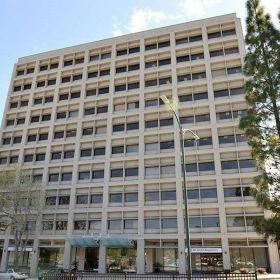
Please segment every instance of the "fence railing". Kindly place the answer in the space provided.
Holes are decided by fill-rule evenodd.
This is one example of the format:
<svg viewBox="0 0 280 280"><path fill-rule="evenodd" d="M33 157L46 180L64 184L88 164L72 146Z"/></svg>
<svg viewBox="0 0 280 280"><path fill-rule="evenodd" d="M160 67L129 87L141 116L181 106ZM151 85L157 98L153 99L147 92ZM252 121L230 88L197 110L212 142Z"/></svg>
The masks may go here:
<svg viewBox="0 0 280 280"><path fill-rule="evenodd" d="M257 280L257 273L241 274L234 273L226 274L194 274L190 275L186 274L101 274L89 272L80 272L74 273L71 272L63 274L47 274L49 273L43 275L43 280L178 280L237 280Z"/></svg>

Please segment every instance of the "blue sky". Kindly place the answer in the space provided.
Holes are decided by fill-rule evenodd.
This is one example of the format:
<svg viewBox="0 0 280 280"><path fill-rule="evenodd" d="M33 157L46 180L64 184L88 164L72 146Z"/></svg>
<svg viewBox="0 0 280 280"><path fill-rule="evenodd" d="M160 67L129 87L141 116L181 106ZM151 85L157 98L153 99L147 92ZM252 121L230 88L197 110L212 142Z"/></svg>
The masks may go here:
<svg viewBox="0 0 280 280"><path fill-rule="evenodd" d="M244 19L246 15L245 0L139 0L1 0L0 19L0 101L0 118L2 118L3 111L13 67L19 57L74 45L153 28L229 13L236 12L238 17ZM280 3L276 0L262 0L266 10L272 14L274 22L278 24L276 16Z"/></svg>

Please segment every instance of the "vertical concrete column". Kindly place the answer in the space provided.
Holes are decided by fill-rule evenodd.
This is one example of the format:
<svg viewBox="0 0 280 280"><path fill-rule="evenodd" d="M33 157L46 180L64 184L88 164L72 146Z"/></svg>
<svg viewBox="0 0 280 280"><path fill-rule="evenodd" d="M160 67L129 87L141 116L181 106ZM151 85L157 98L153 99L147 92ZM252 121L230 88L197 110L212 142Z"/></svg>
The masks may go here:
<svg viewBox="0 0 280 280"><path fill-rule="evenodd" d="M156 249L149 248L147 249L146 250L147 261L146 272L148 273L152 273L153 271L154 255L154 250Z"/></svg>
<svg viewBox="0 0 280 280"><path fill-rule="evenodd" d="M39 240L37 236L35 239L34 237L33 249L33 253L31 263L30 272L30 276L32 277L36 277L37 275L37 269L38 265L39 255L40 252L38 247L39 243Z"/></svg>
<svg viewBox="0 0 280 280"><path fill-rule="evenodd" d="M78 260L79 258L78 265L78 270L84 270L85 262L85 248L79 248L78 251Z"/></svg>
<svg viewBox="0 0 280 280"><path fill-rule="evenodd" d="M71 245L70 243L66 241L65 244L64 252L63 265L64 268L70 268L71 262Z"/></svg>
<svg viewBox="0 0 280 280"><path fill-rule="evenodd" d="M8 258L8 251L9 241L10 229L8 229L5 235L5 239L3 249L1 264L0 270L5 270L7 268Z"/></svg>
<svg viewBox="0 0 280 280"><path fill-rule="evenodd" d="M271 273L275 274L279 274L280 272L280 265L279 254L278 247L276 243L272 243L271 240L268 240L268 249L269 259L270 261Z"/></svg>
<svg viewBox="0 0 280 280"><path fill-rule="evenodd" d="M178 251L179 257L178 255L179 263L179 274L186 274L186 262L185 245L185 238L183 237L179 237L178 240Z"/></svg>
<svg viewBox="0 0 280 280"><path fill-rule="evenodd" d="M144 274L145 272L145 257L144 238L142 238L137 240L137 274Z"/></svg>
<svg viewBox="0 0 280 280"><path fill-rule="evenodd" d="M106 273L107 263L107 249L104 245L100 244L99 251L99 262L98 273Z"/></svg>
<svg viewBox="0 0 280 280"><path fill-rule="evenodd" d="M223 236L222 239L223 258L223 265L224 269L231 269L230 258L230 253L229 249L228 238L225 236Z"/></svg>

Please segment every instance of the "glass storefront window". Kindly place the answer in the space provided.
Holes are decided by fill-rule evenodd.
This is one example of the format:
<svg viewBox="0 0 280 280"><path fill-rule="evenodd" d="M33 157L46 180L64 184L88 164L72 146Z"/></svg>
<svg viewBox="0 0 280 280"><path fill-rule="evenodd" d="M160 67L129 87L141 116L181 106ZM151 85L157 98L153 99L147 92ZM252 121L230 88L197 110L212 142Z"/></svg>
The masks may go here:
<svg viewBox="0 0 280 280"><path fill-rule="evenodd" d="M38 267L42 269L48 269L57 267L58 265L62 265L63 263L64 252L64 248L40 248L39 261Z"/></svg>
<svg viewBox="0 0 280 280"><path fill-rule="evenodd" d="M244 267L248 268L253 271L256 267L268 268L268 259L267 248L265 247L248 247L246 248L230 248L230 252L231 264L232 270L234 270Z"/></svg>
<svg viewBox="0 0 280 280"><path fill-rule="evenodd" d="M107 269L109 273L116 272L129 272L136 273L136 269L137 249L133 248L108 248L107 251Z"/></svg>

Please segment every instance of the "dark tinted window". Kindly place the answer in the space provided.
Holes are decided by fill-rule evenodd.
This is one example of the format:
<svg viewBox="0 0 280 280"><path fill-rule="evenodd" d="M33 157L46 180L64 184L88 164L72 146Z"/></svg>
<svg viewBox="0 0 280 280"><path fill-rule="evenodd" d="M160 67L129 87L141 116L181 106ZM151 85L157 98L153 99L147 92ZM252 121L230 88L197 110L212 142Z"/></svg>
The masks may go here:
<svg viewBox="0 0 280 280"><path fill-rule="evenodd" d="M134 53L140 52L140 47L136 47L132 48L129 48L129 54Z"/></svg>
<svg viewBox="0 0 280 280"><path fill-rule="evenodd" d="M146 100L145 103L145 107L157 106L158 104L158 100L156 99L152 99L154 100Z"/></svg>
<svg viewBox="0 0 280 280"><path fill-rule="evenodd" d="M186 172L197 172L197 164L196 163L192 163L190 164L186 164Z"/></svg>
<svg viewBox="0 0 280 280"><path fill-rule="evenodd" d="M53 152L52 155L52 160L62 159L61 158L61 152Z"/></svg>
<svg viewBox="0 0 280 280"><path fill-rule="evenodd" d="M45 159L45 154L37 154L36 157L36 161L44 161Z"/></svg>
<svg viewBox="0 0 280 280"><path fill-rule="evenodd" d="M49 115L43 115L42 117L42 121L47 121L51 119L51 114L47 114Z"/></svg>
<svg viewBox="0 0 280 280"><path fill-rule="evenodd" d="M95 108L87 108L89 109L85 109L84 114L85 115L91 115L95 114Z"/></svg>
<svg viewBox="0 0 280 280"><path fill-rule="evenodd" d="M171 64L171 58L167 59L159 60L158 65L160 66L167 65Z"/></svg>
<svg viewBox="0 0 280 280"><path fill-rule="evenodd" d="M103 195L101 194L97 194L95 195L91 195L91 203L98 203L96 204L101 203L103 202Z"/></svg>
<svg viewBox="0 0 280 280"><path fill-rule="evenodd" d="M79 64L84 62L84 58L79 58L75 59L75 64Z"/></svg>
<svg viewBox="0 0 280 280"><path fill-rule="evenodd" d="M53 69L58 68L59 63L58 65L58 63L53 63L50 65L50 69Z"/></svg>
<svg viewBox="0 0 280 280"><path fill-rule="evenodd" d="M233 88L235 89L230 89L230 94L233 95L244 94L245 93L245 89L243 88Z"/></svg>
<svg viewBox="0 0 280 280"><path fill-rule="evenodd" d="M38 99L34 99L34 105L41 104L42 104L43 100L42 98L36 98Z"/></svg>
<svg viewBox="0 0 280 280"><path fill-rule="evenodd" d="M205 114L201 115L196 115L195 118L195 122L205 122L210 120L210 115L208 114Z"/></svg>
<svg viewBox="0 0 280 280"><path fill-rule="evenodd" d="M233 47L235 48L231 48L225 49L225 54L227 55L232 54L239 53L239 51L238 47Z"/></svg>
<svg viewBox="0 0 280 280"><path fill-rule="evenodd" d="M145 50L147 51L148 50L156 49L157 47L156 43L152 44L150 44L145 46Z"/></svg>
<svg viewBox="0 0 280 280"><path fill-rule="evenodd" d="M218 38L221 37L221 32L219 31L220 32L209 33L208 35L208 39Z"/></svg>
<svg viewBox="0 0 280 280"><path fill-rule="evenodd" d="M24 162L33 162L33 155L25 155L24 160Z"/></svg>
<svg viewBox="0 0 280 280"><path fill-rule="evenodd" d="M111 58L109 57L111 57L111 53L102 53L101 55L101 59Z"/></svg>
<svg viewBox="0 0 280 280"><path fill-rule="evenodd" d="M241 195L241 188L239 187L235 187L231 188L225 188L224 191L224 197L240 197Z"/></svg>
<svg viewBox="0 0 280 280"><path fill-rule="evenodd" d="M76 201L77 204L87 204L88 202L88 195L78 195Z"/></svg>
<svg viewBox="0 0 280 280"><path fill-rule="evenodd" d="M172 81L171 77L167 78L163 78L159 79L159 85L168 84L170 84Z"/></svg>
<svg viewBox="0 0 280 280"><path fill-rule="evenodd" d="M181 102L185 102L192 101L192 96L190 93L189 95L185 95L179 96L179 101Z"/></svg>
<svg viewBox="0 0 280 280"><path fill-rule="evenodd" d="M125 175L126 177L133 176L138 176L138 168L126 168L125 171Z"/></svg>
<svg viewBox="0 0 280 280"><path fill-rule="evenodd" d="M74 151L65 151L64 154L64 159L70 158L74 158Z"/></svg>
<svg viewBox="0 0 280 280"><path fill-rule="evenodd" d="M124 153L124 146L115 146L117 147L112 147L112 154Z"/></svg>
<svg viewBox="0 0 280 280"><path fill-rule="evenodd" d="M191 74L184 74L186 75L181 75L177 76L177 81L179 82L190 81L191 79Z"/></svg>
<svg viewBox="0 0 280 280"><path fill-rule="evenodd" d="M79 180L89 180L90 176L90 172L88 171L86 172L79 172Z"/></svg>
<svg viewBox="0 0 280 280"><path fill-rule="evenodd" d="M236 34L236 30L235 29L231 29L231 30L222 31L222 35L225 36L235 35Z"/></svg>
<svg viewBox="0 0 280 280"><path fill-rule="evenodd" d="M185 38L176 39L176 45L187 43L188 43L188 38L187 37Z"/></svg>
<svg viewBox="0 0 280 280"><path fill-rule="evenodd" d="M120 67L116 68L116 73L122 73L127 71L127 67L125 65L124 67Z"/></svg>
<svg viewBox="0 0 280 280"><path fill-rule="evenodd" d="M73 81L74 81L82 79L82 74L78 74L80 75L74 75L73 77Z"/></svg>
<svg viewBox="0 0 280 280"><path fill-rule="evenodd" d="M226 135L222 136L219 136L219 143L222 144L230 143L234 143L235 141L234 135Z"/></svg>
<svg viewBox="0 0 280 280"><path fill-rule="evenodd" d="M95 148L94 151L94 156L105 155L105 148Z"/></svg>
<svg viewBox="0 0 280 280"><path fill-rule="evenodd" d="M87 129L83 129L83 135L92 135L93 133L93 128L85 128Z"/></svg>
<svg viewBox="0 0 280 280"><path fill-rule="evenodd" d="M199 171L208 171L215 170L214 162L207 162L203 163L199 163Z"/></svg>
<svg viewBox="0 0 280 280"><path fill-rule="evenodd" d="M18 125L26 123L25 122L25 118L19 118L21 119L17 119L17 123ZM44 120L44 119L43 118L43 120Z"/></svg>
<svg viewBox="0 0 280 280"><path fill-rule="evenodd" d="M139 70L140 66L139 64L135 64L133 65L129 65L128 67L128 71L132 71Z"/></svg>
<svg viewBox="0 0 280 280"><path fill-rule="evenodd" d="M15 103L10 103L10 108L12 109L13 108L17 108L18 104L17 102Z"/></svg>
<svg viewBox="0 0 280 280"><path fill-rule="evenodd" d="M39 137L39 141L46 140L48 140L48 134L47 133L45 134L40 134Z"/></svg>
<svg viewBox="0 0 280 280"><path fill-rule="evenodd" d="M21 90L21 86L15 86L14 88L14 92L22 91Z"/></svg>
<svg viewBox="0 0 280 280"><path fill-rule="evenodd" d="M106 88L99 88L98 93L99 94L104 94L109 93L109 87L104 87Z"/></svg>
<svg viewBox="0 0 280 280"><path fill-rule="evenodd" d="M18 144L21 143L22 137L14 137L13 142L14 144Z"/></svg>
<svg viewBox="0 0 280 280"><path fill-rule="evenodd" d="M215 98L229 96L229 92L228 89L226 89L222 90L214 91L214 96Z"/></svg>
<svg viewBox="0 0 280 280"><path fill-rule="evenodd" d="M28 140L26 141L31 142L36 141L36 135L29 135L28 138Z"/></svg>
<svg viewBox="0 0 280 280"><path fill-rule="evenodd" d="M23 107L28 106L28 100L22 100L20 103L20 107Z"/></svg>
<svg viewBox="0 0 280 280"><path fill-rule="evenodd" d="M135 130L139 129L139 123L128 123L126 127L127 127L127 130Z"/></svg>
<svg viewBox="0 0 280 280"><path fill-rule="evenodd" d="M145 228L148 229L158 229L160 228L160 224L159 219L145 219Z"/></svg>
<svg viewBox="0 0 280 280"><path fill-rule="evenodd" d="M195 36L191 36L189 37L189 41L192 42L201 41L202 39L202 35L199 35Z"/></svg>
<svg viewBox="0 0 280 280"><path fill-rule="evenodd" d="M45 97L45 103L48 103L53 102L53 96L48 96L50 97Z"/></svg>
<svg viewBox="0 0 280 280"><path fill-rule="evenodd" d="M99 60L99 55L92 55L94 56L90 56L90 61L94 61Z"/></svg>
<svg viewBox="0 0 280 280"><path fill-rule="evenodd" d="M156 79L154 80L145 81L145 87L147 87L156 86L157 84L157 80Z"/></svg>
<svg viewBox="0 0 280 280"><path fill-rule="evenodd" d="M146 62L145 64L145 68L150 68L158 66L157 65L157 61L154 61L150 62Z"/></svg>
<svg viewBox="0 0 280 280"><path fill-rule="evenodd" d="M128 54L127 53L127 49L123 49L125 50L118 50L117 52L117 56L120 56Z"/></svg>
<svg viewBox="0 0 280 280"><path fill-rule="evenodd" d="M94 78L98 76L98 72L97 71L95 72L89 72L88 74L88 78Z"/></svg>
<svg viewBox="0 0 280 280"><path fill-rule="evenodd" d="M162 228L177 228L177 218L162 218Z"/></svg>
<svg viewBox="0 0 280 280"><path fill-rule="evenodd" d="M189 61L190 59L189 55L185 55L183 56L179 56L175 59L177 59L177 63Z"/></svg>
<svg viewBox="0 0 280 280"><path fill-rule="evenodd" d="M227 68L227 72L229 75L232 74L242 73L242 68L240 67L235 67L231 68Z"/></svg>
<svg viewBox="0 0 280 280"><path fill-rule="evenodd" d="M57 182L59 179L59 174L58 173L56 174L49 174L49 181L52 182Z"/></svg>
<svg viewBox="0 0 280 280"><path fill-rule="evenodd" d="M212 57L223 56L224 54L223 50L216 50L214 51L210 51L210 57Z"/></svg>
<svg viewBox="0 0 280 280"><path fill-rule="evenodd" d="M67 60L69 61L64 61L64 66L69 66L73 64L73 60Z"/></svg>
<svg viewBox="0 0 280 280"><path fill-rule="evenodd" d="M88 157L92 155L92 150L90 149L84 149L86 150L81 150L81 157Z"/></svg>
<svg viewBox="0 0 280 280"><path fill-rule="evenodd" d="M71 78L70 76L68 77L63 77L62 79L62 83L69 82L70 82Z"/></svg>
<svg viewBox="0 0 280 280"><path fill-rule="evenodd" d="M66 118L66 112L60 112L62 113L57 113L57 119L62 119Z"/></svg>
<svg viewBox="0 0 280 280"><path fill-rule="evenodd" d="M173 118L169 119L166 119L160 120L160 124L161 128L163 126L169 126L173 125Z"/></svg>
<svg viewBox="0 0 280 280"><path fill-rule="evenodd" d="M197 190L188 190L187 193L188 199L198 199L199 197L199 191Z"/></svg>
<svg viewBox="0 0 280 280"><path fill-rule="evenodd" d="M40 71L46 71L48 69L48 65L44 65L40 66Z"/></svg>
<svg viewBox="0 0 280 280"><path fill-rule="evenodd" d="M80 92L75 92L71 93L71 99L75 99L80 97Z"/></svg>
<svg viewBox="0 0 280 280"><path fill-rule="evenodd" d="M7 158L0 158L0 162L1 166L2 164L6 164L7 162Z"/></svg>
<svg viewBox="0 0 280 280"><path fill-rule="evenodd" d="M125 91L126 89L126 85L124 84L125 85L121 85L115 86L115 91L117 92L121 91Z"/></svg>
<svg viewBox="0 0 280 280"><path fill-rule="evenodd" d="M161 199L164 200L176 200L176 191L162 191L161 194Z"/></svg>
<svg viewBox="0 0 280 280"><path fill-rule="evenodd" d="M103 76L110 75L110 69L105 69L107 70L100 70L100 76Z"/></svg>
<svg viewBox="0 0 280 280"><path fill-rule="evenodd" d="M116 170L111 170L111 177L123 177L123 169L114 169Z"/></svg>
<svg viewBox="0 0 280 280"><path fill-rule="evenodd" d="M96 95L96 89L92 90L87 90L86 92L86 96L92 96Z"/></svg>
<svg viewBox="0 0 280 280"><path fill-rule="evenodd" d="M174 149L174 141L168 141L164 142L161 142L160 145L160 149Z"/></svg>
<svg viewBox="0 0 280 280"><path fill-rule="evenodd" d="M135 82L137 83L132 83L128 84L128 90L137 89L139 88L139 82Z"/></svg>
<svg viewBox="0 0 280 280"><path fill-rule="evenodd" d="M204 59L204 53L200 53L198 54L192 54L191 56L191 60L195 60Z"/></svg>
<svg viewBox="0 0 280 280"><path fill-rule="evenodd" d="M138 193L126 193L125 196L125 202L134 202L138 201Z"/></svg>
<svg viewBox="0 0 280 280"><path fill-rule="evenodd" d="M192 79L194 80L199 79L206 78L206 73L204 72L200 72L202 73L196 73L192 74Z"/></svg>
<svg viewBox="0 0 280 280"><path fill-rule="evenodd" d="M64 131L58 131L60 132L55 132L54 137L54 139L57 139L65 137L64 136Z"/></svg>
<svg viewBox="0 0 280 280"><path fill-rule="evenodd" d="M39 122L39 116L33 116L35 117L31 117L31 123Z"/></svg>
<svg viewBox="0 0 280 280"><path fill-rule="evenodd" d="M166 41L164 42L159 42L158 44L158 48L169 47L170 45L170 41Z"/></svg>
<svg viewBox="0 0 280 280"><path fill-rule="evenodd" d="M61 179L63 181L71 181L72 179L72 173L63 173Z"/></svg>
<svg viewBox="0 0 280 280"><path fill-rule="evenodd" d="M208 145L212 145L212 138L210 137L206 138L200 138L198 141L198 145L201 146Z"/></svg>
<svg viewBox="0 0 280 280"><path fill-rule="evenodd" d="M10 156L10 161L11 165L13 163L18 163L18 156L13 156L11 158Z"/></svg>
<svg viewBox="0 0 280 280"><path fill-rule="evenodd" d="M92 178L95 179L99 179L104 178L104 170L100 170L96 171L93 171L92 174Z"/></svg>
<svg viewBox="0 0 280 280"><path fill-rule="evenodd" d="M194 121L194 117L192 116L189 116L185 117L180 117L180 123L183 124L193 123Z"/></svg>
<svg viewBox="0 0 280 280"><path fill-rule="evenodd" d="M56 83L56 79L51 79L53 80L48 80L47 83L48 86L53 85L57 84Z"/></svg>
<svg viewBox="0 0 280 280"><path fill-rule="evenodd" d="M201 194L201 198L217 198L217 189L215 188L211 189L201 189L200 194Z"/></svg>
<svg viewBox="0 0 280 280"><path fill-rule="evenodd" d="M203 228L204 227L219 227L220 225L219 217L202 217Z"/></svg>
<svg viewBox="0 0 280 280"><path fill-rule="evenodd" d="M254 161L250 159L247 159L243 160L239 160L239 164L240 168L254 168L255 166Z"/></svg>
<svg viewBox="0 0 280 280"><path fill-rule="evenodd" d="M117 132L124 131L125 127L124 124L120 124L122 125L113 125L113 132Z"/></svg>
<svg viewBox="0 0 280 280"><path fill-rule="evenodd" d="M18 70L17 72L17 76L24 75L24 70Z"/></svg>
<svg viewBox="0 0 280 280"><path fill-rule="evenodd" d="M189 224L190 228L201 228L201 221L200 217L191 217L193 218L189 218Z"/></svg>
<svg viewBox="0 0 280 280"><path fill-rule="evenodd" d="M238 169L238 165L237 160L233 160L229 161L222 161L221 164L222 170L231 169Z"/></svg>
<svg viewBox="0 0 280 280"><path fill-rule="evenodd" d="M145 201L158 201L159 199L159 192L146 192L145 195Z"/></svg>
<svg viewBox="0 0 280 280"><path fill-rule="evenodd" d="M151 121L146 121L145 124L145 128L149 128L158 127L158 120L153 120Z"/></svg>

